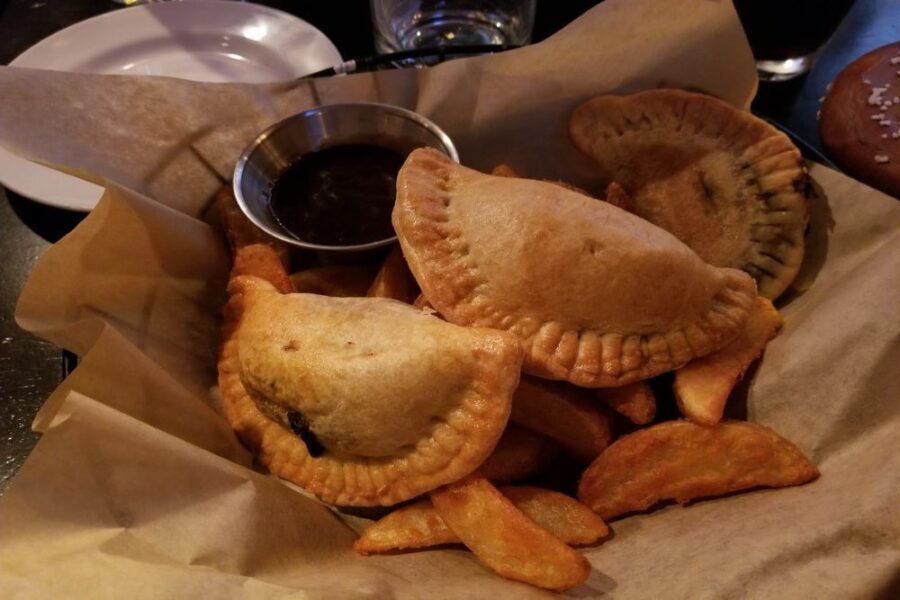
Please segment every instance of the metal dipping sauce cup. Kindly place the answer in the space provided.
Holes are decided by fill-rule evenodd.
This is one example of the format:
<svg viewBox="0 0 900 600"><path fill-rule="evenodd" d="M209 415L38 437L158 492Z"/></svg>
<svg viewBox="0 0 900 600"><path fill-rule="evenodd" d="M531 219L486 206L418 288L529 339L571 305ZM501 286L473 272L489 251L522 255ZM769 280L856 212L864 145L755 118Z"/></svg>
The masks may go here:
<svg viewBox="0 0 900 600"><path fill-rule="evenodd" d="M396 242L396 236L356 245L335 246L312 243L302 240L281 226L270 210L271 193L275 183L286 170L304 156L331 147L353 144L372 144L397 151L405 156L417 147L432 147L444 152L455 161L459 161L457 152L450 138L431 121L412 111L395 106L373 103L344 103L317 107L287 118L275 124L259 135L244 151L237 162L233 179L233 189L238 205L249 220L272 237L299 248L328 253L352 253L373 250Z"/></svg>

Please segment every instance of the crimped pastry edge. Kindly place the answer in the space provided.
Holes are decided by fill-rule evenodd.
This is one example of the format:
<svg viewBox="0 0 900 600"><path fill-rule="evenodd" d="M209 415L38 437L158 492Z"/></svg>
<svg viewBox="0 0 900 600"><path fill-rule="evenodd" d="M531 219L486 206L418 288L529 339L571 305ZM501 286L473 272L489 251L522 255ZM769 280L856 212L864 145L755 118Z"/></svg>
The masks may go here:
<svg viewBox="0 0 900 600"><path fill-rule="evenodd" d="M394 211L394 227L410 268L432 305L448 319L461 325L491 327L512 332L521 340L525 351L523 371L548 379L565 380L582 387L616 387L676 369L692 359L718 350L732 339L725 331L736 332L747 318L756 295L752 281L742 272L732 269L718 269L723 275L723 286L714 297L710 307L696 323L673 331L648 334L625 334L587 329L575 331L556 321L540 322L529 315L515 319L494 305L481 292L486 282L469 255L466 243L449 225L449 173L454 163L445 155L433 149L418 149L409 159L398 180L398 198ZM725 329L702 327L714 321L727 323ZM410 200L410 193L417 195L416 207ZM425 269L440 276L429 277ZM715 329L716 334L709 333L704 329Z"/></svg>
<svg viewBox="0 0 900 600"><path fill-rule="evenodd" d="M401 456L377 458L324 455L313 458L302 440L284 426L265 415L242 385L236 336L243 308L242 281L250 278L240 277L229 284L230 297L225 307L218 367L220 389L227 419L244 443L251 447L272 473L298 485L328 504L351 506L393 505L464 477L478 467L493 449L504 429L510 412L512 394L518 382L521 349L518 343L492 344L492 352L482 352L482 360L478 361L478 375L469 389L464 392L460 409L465 413L464 418L441 419L429 438L420 441L412 451ZM503 368L503 363L511 358L516 368Z"/></svg>

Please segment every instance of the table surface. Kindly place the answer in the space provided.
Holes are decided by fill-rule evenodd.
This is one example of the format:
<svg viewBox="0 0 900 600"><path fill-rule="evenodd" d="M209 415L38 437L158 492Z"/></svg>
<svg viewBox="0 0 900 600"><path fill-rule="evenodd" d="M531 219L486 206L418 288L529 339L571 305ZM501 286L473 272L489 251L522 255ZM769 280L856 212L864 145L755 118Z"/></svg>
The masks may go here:
<svg viewBox="0 0 900 600"><path fill-rule="evenodd" d="M16 301L27 277L37 260L48 247L78 224L84 215L38 204L0 188L0 334L0 495L39 437L30 430L31 421L38 408L64 377L66 370L63 354L59 348L22 331L15 323L13 316ZM820 57L811 74L787 83L761 85L753 110L768 117L810 144L815 150L821 150L817 128L816 113L827 84L847 64L865 52L900 39L900 0L858 0ZM9 0L5 5L0 2L0 64L6 64L27 48L47 36L73 23L104 12L120 9L118 4L99 0ZM368 0L342 0L338 11L333 2L258 2L295 14L319 28L332 40L346 59L374 54ZM595 3L581 0L565 2L538 1L533 41L540 41L560 28Z"/></svg>

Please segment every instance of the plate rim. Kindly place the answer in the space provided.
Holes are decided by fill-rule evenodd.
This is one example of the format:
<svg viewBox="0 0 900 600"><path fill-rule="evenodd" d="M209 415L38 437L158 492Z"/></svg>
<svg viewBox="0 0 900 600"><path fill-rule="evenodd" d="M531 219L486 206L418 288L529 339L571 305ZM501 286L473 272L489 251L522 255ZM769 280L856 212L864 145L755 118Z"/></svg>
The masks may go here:
<svg viewBox="0 0 900 600"><path fill-rule="evenodd" d="M29 171L34 170L33 176L26 175L21 178L8 175L13 170L0 168L0 185L23 197L47 206L79 212L90 212L102 196L104 188L95 183L24 158L7 148L0 147L6 155L0 153L0 165L8 164L11 156L13 160L11 167L21 169L27 163ZM175 6L225 4L230 5L229 9L249 15L263 14L310 29L316 33L320 39L318 43L326 43L335 56L335 65L344 60L334 42L317 27L304 19L279 9L254 3L229 0L178 0L170 2L157 2L115 9L73 23L39 40L20 53L7 64L11 67L24 68L48 68L29 63L29 53L57 42L61 38L71 36L73 30L93 27L100 23L121 20L123 15L131 15L137 12L151 14L155 11L173 11ZM61 177L72 179L69 183L77 189L68 199L60 200L56 198L58 187L48 188L36 177L48 170L53 171ZM27 178L39 182L35 189L20 184ZM193 81L198 80L182 77L180 78ZM69 69L61 72L74 72ZM11 178L12 184L6 181ZM22 161L17 166L16 161Z"/></svg>
<svg viewBox="0 0 900 600"><path fill-rule="evenodd" d="M335 53L340 57L340 52L331 40L319 28L305 20L280 9L250 2L245 2L241 0L176 0L172 1L154 2L116 8L73 23L39 40L21 52L16 57L9 61L8 66L21 67L17 62L28 59L28 54L39 46L52 44L60 37L71 35L70 31L91 26L102 21L121 19L124 14L130 15L136 12L148 12L173 10L173 6L198 5L227 4L233 7L241 6L241 10L250 9L251 12L271 13L286 20L301 22L317 31L331 46ZM36 68L27 66L21 68Z"/></svg>

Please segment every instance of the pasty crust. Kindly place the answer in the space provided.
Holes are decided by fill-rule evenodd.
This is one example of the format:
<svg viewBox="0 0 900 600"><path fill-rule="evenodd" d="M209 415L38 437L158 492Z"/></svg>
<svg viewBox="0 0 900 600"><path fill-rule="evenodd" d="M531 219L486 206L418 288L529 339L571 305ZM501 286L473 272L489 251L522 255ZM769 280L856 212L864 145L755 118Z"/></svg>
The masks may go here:
<svg viewBox="0 0 900 600"><path fill-rule="evenodd" d="M546 378L563 379L585 387L614 387L671 370L726 345L742 327L756 295L754 281L741 271L711 267L671 234L616 207L546 182L490 176L461 166L436 150L418 149L411 154L399 173L393 223L409 266L431 304L451 323L508 330L522 340L525 351L524 371Z"/></svg>
<svg viewBox="0 0 900 600"><path fill-rule="evenodd" d="M578 148L596 161L604 180L620 182L631 197L629 210L674 234L712 265L743 269L757 280L760 295L772 299L781 294L794 279L802 263L810 183L800 152L783 133L756 117L709 96L677 90L652 90L628 96L598 96L576 108L569 122L570 137Z"/></svg>
<svg viewBox="0 0 900 600"><path fill-rule="evenodd" d="M366 506L395 504L468 475L491 453L508 421L512 394L518 382L523 352L516 338L503 332L457 327L393 300L370 298L334 298L305 294L279 294L268 282L252 277L238 277L230 282L219 368L219 382L228 418L234 428L272 473L294 482L330 504ZM319 455L280 416L290 410L300 413L325 451Z"/></svg>

